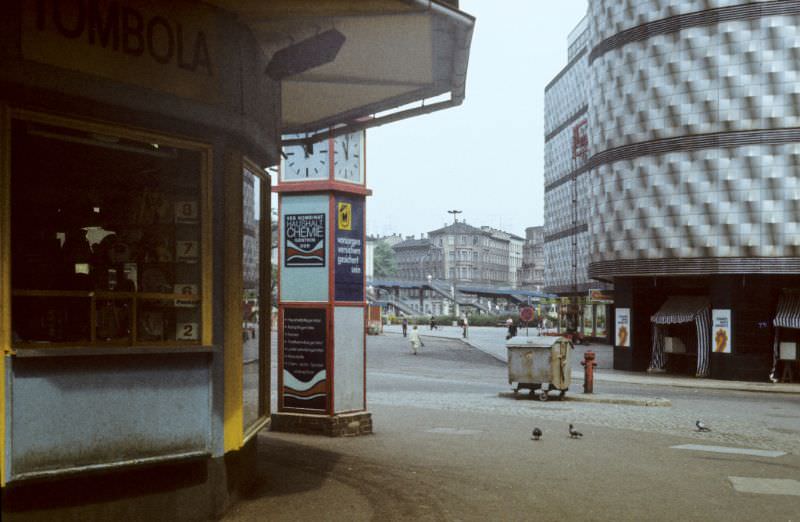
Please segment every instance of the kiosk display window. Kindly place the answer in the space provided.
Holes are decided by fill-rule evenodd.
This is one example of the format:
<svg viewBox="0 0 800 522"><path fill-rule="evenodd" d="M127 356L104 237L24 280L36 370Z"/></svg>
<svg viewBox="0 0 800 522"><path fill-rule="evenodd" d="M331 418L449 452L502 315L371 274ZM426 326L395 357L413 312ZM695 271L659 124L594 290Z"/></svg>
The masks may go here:
<svg viewBox="0 0 800 522"><path fill-rule="evenodd" d="M269 344L271 313L269 260L271 228L270 220L269 179L254 163L246 161L242 176L243 214L242 224L243 284L242 303L243 319L242 326L243 348L243 427L246 434L254 434L268 414L269 373Z"/></svg>
<svg viewBox="0 0 800 522"><path fill-rule="evenodd" d="M56 345L140 345L195 344L201 343L204 247L202 231L205 169L204 152L115 134L14 118L11 123L10 199L12 344L17 347Z"/></svg>

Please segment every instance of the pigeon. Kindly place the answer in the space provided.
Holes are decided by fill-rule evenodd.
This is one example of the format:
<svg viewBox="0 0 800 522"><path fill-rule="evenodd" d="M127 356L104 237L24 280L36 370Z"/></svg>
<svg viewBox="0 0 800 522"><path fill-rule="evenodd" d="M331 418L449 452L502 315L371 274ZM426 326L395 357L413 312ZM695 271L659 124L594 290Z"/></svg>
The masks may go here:
<svg viewBox="0 0 800 522"><path fill-rule="evenodd" d="M583 436L583 434L574 429L573 425L569 423L569 432L570 438L578 438Z"/></svg>
<svg viewBox="0 0 800 522"><path fill-rule="evenodd" d="M532 439L534 440L538 440L540 439L542 435L542 431L538 428L534 428L532 434Z"/></svg>
<svg viewBox="0 0 800 522"><path fill-rule="evenodd" d="M697 419L696 424L698 431L703 432L708 432L712 430L701 421Z"/></svg>

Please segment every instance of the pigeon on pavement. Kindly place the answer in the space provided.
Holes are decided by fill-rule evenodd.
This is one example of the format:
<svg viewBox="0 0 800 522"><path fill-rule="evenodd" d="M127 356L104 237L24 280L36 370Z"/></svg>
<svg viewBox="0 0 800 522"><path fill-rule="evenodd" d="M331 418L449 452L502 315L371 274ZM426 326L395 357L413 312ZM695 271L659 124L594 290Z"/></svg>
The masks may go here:
<svg viewBox="0 0 800 522"><path fill-rule="evenodd" d="M698 431L703 432L708 432L712 430L701 421L697 419L696 424Z"/></svg>
<svg viewBox="0 0 800 522"><path fill-rule="evenodd" d="M532 439L535 440L539 440L542 435L542 431L538 428L534 428L532 434Z"/></svg>
<svg viewBox="0 0 800 522"><path fill-rule="evenodd" d="M573 425L569 423L569 432L570 438L578 438L583 436L583 434L574 429Z"/></svg>

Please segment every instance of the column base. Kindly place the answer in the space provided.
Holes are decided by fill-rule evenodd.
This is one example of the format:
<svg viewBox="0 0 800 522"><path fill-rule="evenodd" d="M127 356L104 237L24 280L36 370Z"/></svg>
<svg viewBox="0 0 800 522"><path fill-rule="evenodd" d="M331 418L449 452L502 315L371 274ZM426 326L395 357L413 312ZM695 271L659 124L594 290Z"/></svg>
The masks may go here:
<svg viewBox="0 0 800 522"><path fill-rule="evenodd" d="M325 415L280 412L271 414L271 431L318 435L333 437L358 436L372 434L372 421L370 412L362 412L339 414L333 416Z"/></svg>

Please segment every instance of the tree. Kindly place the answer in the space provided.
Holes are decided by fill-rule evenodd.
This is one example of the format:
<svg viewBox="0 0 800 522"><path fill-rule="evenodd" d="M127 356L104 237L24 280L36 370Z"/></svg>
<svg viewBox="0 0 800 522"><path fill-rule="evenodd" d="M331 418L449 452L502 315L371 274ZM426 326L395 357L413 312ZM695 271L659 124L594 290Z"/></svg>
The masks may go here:
<svg viewBox="0 0 800 522"><path fill-rule="evenodd" d="M377 241L374 252L374 277L381 277L394 276L397 272L397 268L393 251L390 245L384 241Z"/></svg>

